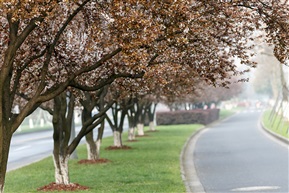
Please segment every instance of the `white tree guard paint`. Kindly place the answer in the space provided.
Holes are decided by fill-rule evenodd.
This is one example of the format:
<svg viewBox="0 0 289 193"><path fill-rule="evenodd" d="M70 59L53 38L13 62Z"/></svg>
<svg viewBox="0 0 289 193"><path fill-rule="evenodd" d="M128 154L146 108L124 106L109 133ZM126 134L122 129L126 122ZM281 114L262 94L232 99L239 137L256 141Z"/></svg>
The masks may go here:
<svg viewBox="0 0 289 193"><path fill-rule="evenodd" d="M149 124L149 130L151 131L155 131L155 125L153 121L152 120Z"/></svg>
<svg viewBox="0 0 289 193"><path fill-rule="evenodd" d="M144 124L139 124L141 123L137 124L138 134L139 136L143 136L144 134Z"/></svg>
<svg viewBox="0 0 289 193"><path fill-rule="evenodd" d="M69 155L65 156L67 157L61 156L59 156L59 168L54 155L53 157L55 169L55 182L58 184L63 184L67 185L70 184L68 168L68 165Z"/></svg>
<svg viewBox="0 0 289 193"><path fill-rule="evenodd" d="M128 140L130 140L130 141L135 139L135 128L129 128L128 135Z"/></svg>
<svg viewBox="0 0 289 193"><path fill-rule="evenodd" d="M96 142L96 159L99 159L100 157L100 151L101 143L101 139L97 139L99 140L96 140L95 144Z"/></svg>
<svg viewBox="0 0 289 193"><path fill-rule="evenodd" d="M114 146L119 147L121 147L121 137L120 139L121 135L119 131L114 131L113 136L114 134Z"/></svg>

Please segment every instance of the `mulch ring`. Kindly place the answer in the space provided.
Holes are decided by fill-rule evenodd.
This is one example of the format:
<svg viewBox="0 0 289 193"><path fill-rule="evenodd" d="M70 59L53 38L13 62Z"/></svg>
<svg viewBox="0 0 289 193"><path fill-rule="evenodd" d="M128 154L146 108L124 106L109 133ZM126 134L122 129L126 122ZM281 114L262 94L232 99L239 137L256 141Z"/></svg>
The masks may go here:
<svg viewBox="0 0 289 193"><path fill-rule="evenodd" d="M127 142L138 142L140 140L136 140L135 139L131 140L127 140Z"/></svg>
<svg viewBox="0 0 289 193"><path fill-rule="evenodd" d="M150 135L149 135L143 134L145 135L136 135L136 137L150 137Z"/></svg>
<svg viewBox="0 0 289 193"><path fill-rule="evenodd" d="M159 132L159 130L147 130L146 132L148 133Z"/></svg>
<svg viewBox="0 0 289 193"><path fill-rule="evenodd" d="M37 189L39 191L47 192L56 191L72 191L87 190L90 188L85 186L80 185L77 183L71 183L67 185L63 184L58 184L54 182L53 182L49 184L44 186Z"/></svg>
<svg viewBox="0 0 289 193"><path fill-rule="evenodd" d="M120 146L122 147L112 146L108 146L110 147L105 148L105 150L128 150L132 149L132 147L124 145Z"/></svg>
<svg viewBox="0 0 289 193"><path fill-rule="evenodd" d="M79 161L78 160L78 164L98 164L107 163L111 161L109 160L104 158L100 158L96 160L83 159Z"/></svg>

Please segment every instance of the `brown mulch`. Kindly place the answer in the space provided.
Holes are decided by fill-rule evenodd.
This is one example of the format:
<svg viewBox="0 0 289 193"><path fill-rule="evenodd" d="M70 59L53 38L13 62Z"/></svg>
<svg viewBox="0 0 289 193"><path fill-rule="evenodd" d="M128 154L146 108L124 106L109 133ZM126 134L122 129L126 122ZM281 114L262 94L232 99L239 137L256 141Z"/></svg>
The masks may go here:
<svg viewBox="0 0 289 193"><path fill-rule="evenodd" d="M159 132L159 130L149 130L145 132L153 132L151 133L155 132Z"/></svg>
<svg viewBox="0 0 289 193"><path fill-rule="evenodd" d="M143 134L145 135L136 135L136 137L150 137L150 135L149 135Z"/></svg>
<svg viewBox="0 0 289 193"><path fill-rule="evenodd" d="M120 147L114 146L110 146L104 149L107 150L128 150L133 149L129 146L124 145Z"/></svg>
<svg viewBox="0 0 289 193"><path fill-rule="evenodd" d="M132 140L127 140L127 142L138 142L140 140L134 140L136 139Z"/></svg>
<svg viewBox="0 0 289 193"><path fill-rule="evenodd" d="M90 188L85 186L80 185L77 183L72 183L68 185L61 184L57 184L54 182L53 182L49 184L39 188L36 190L41 191L47 192L54 191L74 191L83 190L87 190Z"/></svg>
<svg viewBox="0 0 289 193"><path fill-rule="evenodd" d="M85 159L78 161L78 164L98 164L107 163L111 161L109 160L104 158L100 158L96 160L93 160Z"/></svg>

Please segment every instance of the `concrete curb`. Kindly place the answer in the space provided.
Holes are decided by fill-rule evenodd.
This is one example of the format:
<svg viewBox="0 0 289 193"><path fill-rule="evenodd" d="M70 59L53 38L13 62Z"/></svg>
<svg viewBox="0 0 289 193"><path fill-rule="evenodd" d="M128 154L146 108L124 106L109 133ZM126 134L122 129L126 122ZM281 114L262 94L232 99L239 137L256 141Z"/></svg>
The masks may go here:
<svg viewBox="0 0 289 193"><path fill-rule="evenodd" d="M182 150L180 157L181 172L181 176L186 188L186 192L189 193L205 193L204 189L197 175L193 159L194 159L193 155L196 142L198 138L206 128L205 126L192 134L186 142Z"/></svg>
<svg viewBox="0 0 289 193"><path fill-rule="evenodd" d="M281 142L286 143L284 144L289 145L289 139L286 138L271 131L267 128L265 126L262 120L260 120L260 123L261 127L265 132Z"/></svg>

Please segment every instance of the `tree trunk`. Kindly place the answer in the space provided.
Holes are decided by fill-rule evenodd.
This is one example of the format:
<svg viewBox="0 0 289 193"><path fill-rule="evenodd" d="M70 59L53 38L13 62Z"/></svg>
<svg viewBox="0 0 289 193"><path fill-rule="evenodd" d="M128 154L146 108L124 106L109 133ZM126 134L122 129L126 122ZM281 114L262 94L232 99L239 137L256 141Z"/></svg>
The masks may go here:
<svg viewBox="0 0 289 193"><path fill-rule="evenodd" d="M135 140L135 127L131 127L130 129L129 127L128 136L128 140L130 141Z"/></svg>
<svg viewBox="0 0 289 193"><path fill-rule="evenodd" d="M94 141L93 135L93 131L89 133L84 137L86 137L87 147L87 157L88 155L87 159L92 160L96 160L97 158L97 147L95 142Z"/></svg>
<svg viewBox="0 0 289 193"><path fill-rule="evenodd" d="M3 126L0 129L0 193L3 193L4 191L4 187L6 172L7 168L8 158L10 147L11 140L12 134L11 135L9 131L8 133L8 129Z"/></svg>
<svg viewBox="0 0 289 193"><path fill-rule="evenodd" d="M155 131L155 115L157 104L155 103L153 104L151 104L148 108L147 112L148 112L149 123L149 127L150 131Z"/></svg>
<svg viewBox="0 0 289 193"><path fill-rule="evenodd" d="M144 134L144 124L143 123L139 123L137 124L138 134L139 136L143 136Z"/></svg>
<svg viewBox="0 0 289 193"><path fill-rule="evenodd" d="M58 155L54 154L53 157L55 169L55 182L58 184L63 184L67 185L70 184L68 168L68 161L70 156L68 155Z"/></svg>
<svg viewBox="0 0 289 193"><path fill-rule="evenodd" d="M155 125L153 121L150 121L149 124L149 130L151 131L155 131Z"/></svg>
<svg viewBox="0 0 289 193"><path fill-rule="evenodd" d="M67 105L67 97L65 93L64 93L54 98L54 103L53 120L52 118L53 126L53 140L54 142L53 157L55 169L55 182L58 184L63 184L67 185L70 183L69 178L68 165L68 161L72 152L68 153L69 142L71 134L71 130L73 115L74 103L74 99L73 95L70 95L70 99Z"/></svg>
<svg viewBox="0 0 289 193"><path fill-rule="evenodd" d="M95 158L98 159L100 158L100 151L101 143L101 139L97 139L95 143L96 143L96 154Z"/></svg>
<svg viewBox="0 0 289 193"><path fill-rule="evenodd" d="M71 130L71 134L69 142L70 145L72 142L74 138L75 140L76 134L75 127L74 118L74 114L73 116ZM78 159L77 150L75 149L70 156L70 159Z"/></svg>
<svg viewBox="0 0 289 193"><path fill-rule="evenodd" d="M114 146L119 147L123 146L122 145L121 132L119 131L115 131L113 132L114 138Z"/></svg>

